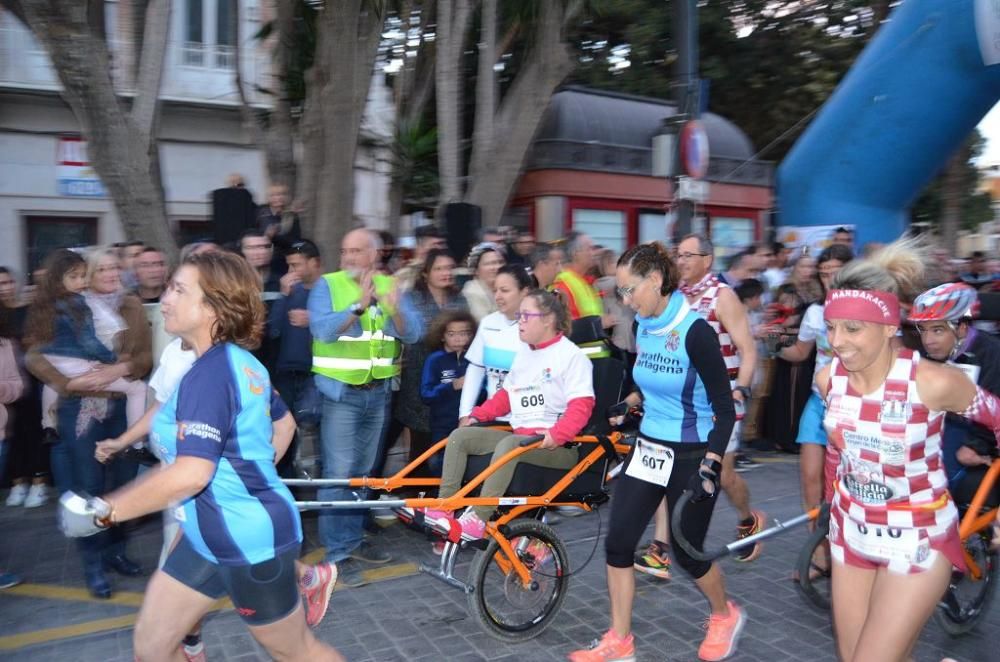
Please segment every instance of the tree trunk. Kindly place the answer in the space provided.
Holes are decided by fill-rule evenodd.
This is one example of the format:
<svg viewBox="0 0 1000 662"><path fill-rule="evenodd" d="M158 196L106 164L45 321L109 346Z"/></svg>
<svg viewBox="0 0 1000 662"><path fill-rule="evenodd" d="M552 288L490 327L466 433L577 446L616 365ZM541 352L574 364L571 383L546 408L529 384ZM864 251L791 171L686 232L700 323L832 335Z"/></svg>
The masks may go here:
<svg viewBox="0 0 1000 662"><path fill-rule="evenodd" d="M274 22L275 45L272 56L272 79L271 87L273 94L272 109L266 118L251 106L242 76L242 53L243 43L238 12L232 14L233 32L236 36L235 57L235 83L240 97L242 118L254 136L254 142L263 149L269 180L273 184L285 184L290 194L295 195L297 171L294 155L294 126L285 82L294 47L295 0L275 0L276 16Z"/></svg>
<svg viewBox="0 0 1000 662"><path fill-rule="evenodd" d="M472 155L469 168L469 176L472 181L485 176L490 166L490 149L494 141L496 104L496 84L494 66L497 59L497 0L483 0L481 11L481 26L478 50L475 120Z"/></svg>
<svg viewBox="0 0 1000 662"><path fill-rule="evenodd" d="M462 109L463 53L471 15L471 0L438 0L438 30L436 36L437 54L435 72L437 117L439 174L441 190L439 201L440 206L462 200Z"/></svg>
<svg viewBox="0 0 1000 662"><path fill-rule="evenodd" d="M964 177L965 165L968 161L968 152L964 145L947 164L942 184L942 209L940 223L940 242L951 254L955 255L963 201L964 201Z"/></svg>
<svg viewBox="0 0 1000 662"><path fill-rule="evenodd" d="M339 0L328 4L317 18L317 38L316 55L311 76L313 84L308 86L304 126L304 141L318 141L313 144L307 142L302 177L307 178L305 196L313 237L325 255L338 255L342 237L354 226L354 167L359 135L383 24L381 17L367 0Z"/></svg>
<svg viewBox="0 0 1000 662"><path fill-rule="evenodd" d="M27 26L46 48L63 88L63 96L74 113L88 142L90 161L108 191L128 237L135 238L156 246L175 259L178 249L169 228L160 173L155 135L159 90L169 24L170 0L150 0L147 7L142 53L138 70L136 95L132 111L128 112L117 96L111 76L110 56L106 41L91 31L87 5L73 0L21 0L20 4Z"/></svg>
<svg viewBox="0 0 1000 662"><path fill-rule="evenodd" d="M500 223L509 198L519 178L524 160L554 91L574 69L575 61L564 38L565 28L581 9L581 3L574 0L566 4L558 2L542 3L540 19L533 38L532 50L503 100L496 117L494 139L487 153L489 168L485 174L471 179L465 201L482 207L482 222L484 226L494 226ZM472 162L483 157L473 153Z"/></svg>

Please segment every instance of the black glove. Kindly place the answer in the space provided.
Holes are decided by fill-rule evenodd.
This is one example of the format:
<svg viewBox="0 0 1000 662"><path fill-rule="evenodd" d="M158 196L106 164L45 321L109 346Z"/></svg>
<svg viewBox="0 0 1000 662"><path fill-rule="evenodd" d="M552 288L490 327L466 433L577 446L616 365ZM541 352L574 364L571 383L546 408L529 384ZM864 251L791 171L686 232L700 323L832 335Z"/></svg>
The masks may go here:
<svg viewBox="0 0 1000 662"><path fill-rule="evenodd" d="M692 502L700 502L718 495L720 480L720 475L722 467L721 462L706 458L702 460L697 472L690 477L687 489L693 492Z"/></svg>

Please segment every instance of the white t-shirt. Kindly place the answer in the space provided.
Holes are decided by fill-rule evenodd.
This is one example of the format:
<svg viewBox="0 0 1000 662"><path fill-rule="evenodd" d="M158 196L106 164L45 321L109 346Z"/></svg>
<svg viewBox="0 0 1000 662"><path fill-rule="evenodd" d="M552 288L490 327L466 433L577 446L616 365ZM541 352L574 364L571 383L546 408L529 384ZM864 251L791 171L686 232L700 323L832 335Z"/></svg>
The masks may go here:
<svg viewBox="0 0 1000 662"><path fill-rule="evenodd" d="M824 317L824 306L820 304L812 304L808 308L802 318L799 329L798 340L805 342L815 342L817 351L812 387L813 391L819 394L818 388L815 382L815 375L832 361L834 353L828 340Z"/></svg>
<svg viewBox="0 0 1000 662"><path fill-rule="evenodd" d="M197 357L194 351L182 349L182 342L180 338L176 338L164 347L159 364L149 381L149 386L154 392L156 400L161 404L167 402L179 385L184 376L190 369Z"/></svg>
<svg viewBox="0 0 1000 662"><path fill-rule="evenodd" d="M510 371L504 382L504 388L509 396L511 407L510 423L513 428L550 429L565 411L570 400L583 397L594 397L592 377L593 369L591 362L579 348L565 337L561 337L558 341L541 349L535 349L525 346L517 353Z"/></svg>
<svg viewBox="0 0 1000 662"><path fill-rule="evenodd" d="M460 418L469 415L476 404L485 378L487 398L492 397L501 388L519 350L528 346L520 340L517 323L506 318L501 312L497 311L483 318L466 355L469 362L460 402L459 413Z"/></svg>

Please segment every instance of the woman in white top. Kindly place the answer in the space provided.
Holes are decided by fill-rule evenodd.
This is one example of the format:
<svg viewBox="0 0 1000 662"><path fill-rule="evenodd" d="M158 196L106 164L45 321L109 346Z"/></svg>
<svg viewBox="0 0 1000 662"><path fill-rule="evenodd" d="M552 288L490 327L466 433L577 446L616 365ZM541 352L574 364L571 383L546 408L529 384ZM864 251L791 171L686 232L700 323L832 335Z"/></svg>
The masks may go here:
<svg viewBox="0 0 1000 662"><path fill-rule="evenodd" d="M482 319L466 356L469 362L462 391L459 410L460 425L467 424L466 419L479 400L485 380L486 398L492 397L502 385L517 352L524 344L518 334L517 317L522 298L531 290L532 285L530 277L521 265L508 265L501 268L495 278L494 299L498 310Z"/></svg>
<svg viewBox="0 0 1000 662"><path fill-rule="evenodd" d="M493 294L496 278L500 269L505 263L503 251L496 243L484 242L474 247L468 257L468 267L474 272L474 278L465 283L462 293L468 303L470 311L478 323L490 314L498 310Z"/></svg>

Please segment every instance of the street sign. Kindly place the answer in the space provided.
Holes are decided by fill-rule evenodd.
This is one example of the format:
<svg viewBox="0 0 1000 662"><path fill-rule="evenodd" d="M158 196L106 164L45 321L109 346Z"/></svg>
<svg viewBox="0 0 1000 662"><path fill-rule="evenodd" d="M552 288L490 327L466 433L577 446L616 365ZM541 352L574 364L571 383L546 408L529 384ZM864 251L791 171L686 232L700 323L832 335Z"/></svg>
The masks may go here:
<svg viewBox="0 0 1000 662"><path fill-rule="evenodd" d="M677 177L677 193L676 198L679 200L688 200L699 203L704 203L708 200L710 191L710 186L707 181L696 179L689 177Z"/></svg>

